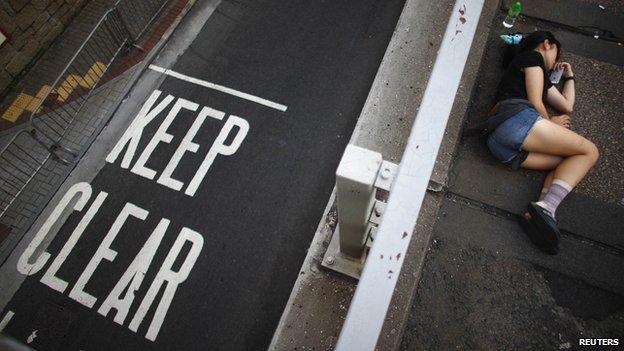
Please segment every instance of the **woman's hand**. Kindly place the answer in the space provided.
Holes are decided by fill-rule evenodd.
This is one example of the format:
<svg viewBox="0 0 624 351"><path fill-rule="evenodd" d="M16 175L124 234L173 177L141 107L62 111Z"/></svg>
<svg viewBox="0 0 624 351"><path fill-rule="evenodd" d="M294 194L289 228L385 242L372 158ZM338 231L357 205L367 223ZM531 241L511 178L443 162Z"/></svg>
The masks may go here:
<svg viewBox="0 0 624 351"><path fill-rule="evenodd" d="M563 77L570 77L574 76L571 66L568 62L556 62L554 70L563 69Z"/></svg>
<svg viewBox="0 0 624 351"><path fill-rule="evenodd" d="M563 114L564 115L552 116L549 120L554 123L569 129L571 126L571 120L569 115Z"/></svg>

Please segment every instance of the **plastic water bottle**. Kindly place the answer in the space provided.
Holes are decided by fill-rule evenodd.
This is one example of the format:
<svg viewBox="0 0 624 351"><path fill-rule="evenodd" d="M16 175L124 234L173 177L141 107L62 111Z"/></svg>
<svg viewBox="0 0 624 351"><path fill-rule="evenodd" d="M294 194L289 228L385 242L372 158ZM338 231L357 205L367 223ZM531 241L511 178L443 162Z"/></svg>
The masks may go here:
<svg viewBox="0 0 624 351"><path fill-rule="evenodd" d="M521 10L521 4L520 2L516 2L509 8L508 13L504 21L503 20L503 24L506 28L510 28L513 27L515 21L519 14Z"/></svg>

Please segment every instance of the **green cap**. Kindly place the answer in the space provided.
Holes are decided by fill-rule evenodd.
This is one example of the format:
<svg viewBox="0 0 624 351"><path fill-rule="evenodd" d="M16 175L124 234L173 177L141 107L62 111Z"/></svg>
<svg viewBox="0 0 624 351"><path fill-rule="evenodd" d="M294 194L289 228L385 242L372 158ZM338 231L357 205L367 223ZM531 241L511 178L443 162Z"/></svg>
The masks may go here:
<svg viewBox="0 0 624 351"><path fill-rule="evenodd" d="M519 2L515 2L509 9L508 15L516 17L521 11L521 3Z"/></svg>

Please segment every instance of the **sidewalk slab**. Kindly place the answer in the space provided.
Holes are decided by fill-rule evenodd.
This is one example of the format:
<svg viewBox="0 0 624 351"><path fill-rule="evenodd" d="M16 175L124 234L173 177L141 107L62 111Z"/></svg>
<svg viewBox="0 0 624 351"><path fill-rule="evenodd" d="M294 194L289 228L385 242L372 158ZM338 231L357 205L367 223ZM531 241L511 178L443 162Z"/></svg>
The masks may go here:
<svg viewBox="0 0 624 351"><path fill-rule="evenodd" d="M624 255L620 251L588 241L579 240L577 236L562 234L560 253L554 256L544 254L532 244L514 217L501 213L484 210L479 203L447 193L442 204L434 230L434 234L439 240L454 243L463 249L486 250L501 257L508 257L527 262L551 271L555 271L584 281L599 288L624 296L624 280L616 278L622 276L621 269L624 265Z"/></svg>
<svg viewBox="0 0 624 351"><path fill-rule="evenodd" d="M586 137L597 145L601 153L601 158L596 166L561 206L558 211L558 220L562 229L608 245L624 248L624 207L620 204L624 195L624 178L619 175L624 166L624 145L621 141L624 128L624 113L619 107L621 103L620 92L624 91L624 78L624 67L577 55L575 45L568 49L567 42L562 42L564 52L563 58L571 63L577 78L576 104L572 116L573 130ZM455 166L450 175L449 189L458 194L516 214L524 213L527 203L535 200L541 188L546 173L525 170L513 171L498 162L488 151L483 139L471 136L462 142ZM484 62L490 62L489 67L481 69L479 82L473 94L474 100L467 121L468 126L475 125L485 120L488 111L493 104L497 84L503 73L500 65L504 44L495 35L489 41ZM518 30L527 32L535 29L535 23L519 23ZM576 41L590 40L577 34L568 34Z"/></svg>
<svg viewBox="0 0 624 351"><path fill-rule="evenodd" d="M609 5L601 1L588 1L568 0L564 1L550 0L522 0L522 14L528 16L544 21L559 23L591 31L595 29L599 29L608 30L614 33L618 38L624 38L624 29L621 24L621 3L614 2ZM503 8L507 9L517 0L504 0ZM604 9L598 6L602 5Z"/></svg>
<svg viewBox="0 0 624 351"><path fill-rule="evenodd" d="M624 66L624 48L622 43L612 42L594 39L593 37L586 36L562 30L556 28L552 28L552 31L555 36L561 43L565 43L564 52L573 52L577 55L582 57L591 58L602 63L607 63L620 67Z"/></svg>
<svg viewBox="0 0 624 351"><path fill-rule="evenodd" d="M561 255L548 257L535 250L516 222L462 206L446 198L435 231L434 240L426 259L424 270L403 339L401 350L446 350L455 349L478 350L548 350L571 349L580 337L622 338L624 327L624 293L621 279L616 279L624 262L623 256L605 252L602 248L588 247L574 239L563 238Z"/></svg>
<svg viewBox="0 0 624 351"><path fill-rule="evenodd" d="M22 124L26 122L31 112L24 109L30 102L31 97L25 96L19 97L22 93L32 96L36 96L44 85L51 85L62 71L82 42L86 38L97 22L112 5L115 0L96 0L88 1L62 33L41 56L34 62L28 72L10 88L6 95L0 99L0 135L10 134L15 127L21 128Z"/></svg>
<svg viewBox="0 0 624 351"><path fill-rule="evenodd" d="M624 329L624 290L621 269L624 265L623 235L624 231L624 208L621 203L623 185L619 173L622 168L622 113L620 109L624 75L621 66L600 60L601 51L585 55L576 51L585 39L577 34L566 32L576 42L564 47L564 59L571 62L577 78L577 102L572 117L574 130L594 141L602 152L599 164L563 203L558 212L558 221L563 229L560 253L554 257L544 254L534 246L520 228L516 215L539 194L545 173L525 170L512 171L492 157L481 138L463 138L456 152L443 202L434 227L433 244L428 253L401 346L402 350L421 349L435 350L458 349L573 349L578 345L578 338L589 337L622 338ZM505 15L501 10L494 21L465 126L470 127L482 122L493 104L496 86L502 75L501 61L503 45L498 36L506 32L500 25ZM512 30L528 32L538 29L556 30L550 24L522 18Z"/></svg>

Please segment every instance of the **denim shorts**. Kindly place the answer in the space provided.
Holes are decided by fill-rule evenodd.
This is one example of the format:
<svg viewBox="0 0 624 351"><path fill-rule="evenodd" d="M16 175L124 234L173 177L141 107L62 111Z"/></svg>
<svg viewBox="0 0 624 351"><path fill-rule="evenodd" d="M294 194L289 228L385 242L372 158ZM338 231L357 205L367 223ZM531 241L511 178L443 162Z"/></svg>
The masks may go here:
<svg viewBox="0 0 624 351"><path fill-rule="evenodd" d="M536 122L542 118L536 110L532 108L526 108L516 114L497 127L489 136L487 140L488 147L493 155L504 163L508 163L512 162L514 158L522 154L521 148L527 136Z"/></svg>

